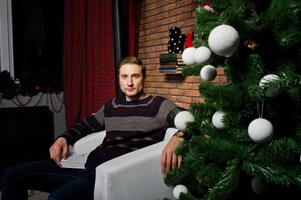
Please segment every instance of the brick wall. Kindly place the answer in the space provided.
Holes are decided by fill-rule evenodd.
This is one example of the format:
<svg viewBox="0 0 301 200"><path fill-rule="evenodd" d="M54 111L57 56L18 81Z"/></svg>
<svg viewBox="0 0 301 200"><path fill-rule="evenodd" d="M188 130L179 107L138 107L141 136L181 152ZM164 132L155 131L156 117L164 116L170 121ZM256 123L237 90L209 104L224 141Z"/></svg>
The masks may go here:
<svg viewBox="0 0 301 200"><path fill-rule="evenodd" d="M145 87L146 92L149 94L163 96L176 103L179 107L189 108L189 105L194 102L200 102L204 100L200 96L198 89L201 78L198 76L192 76L184 78L180 75L165 75L159 72L159 54L163 53L167 53L167 46L169 39L169 29L174 26L181 28L181 33L186 34L194 30L195 21L194 14L196 7L197 9L198 4L192 0L142 0L140 28L139 33L139 51L138 55L147 67L147 77ZM218 68L218 76L214 81L216 82L225 81L222 68Z"/></svg>

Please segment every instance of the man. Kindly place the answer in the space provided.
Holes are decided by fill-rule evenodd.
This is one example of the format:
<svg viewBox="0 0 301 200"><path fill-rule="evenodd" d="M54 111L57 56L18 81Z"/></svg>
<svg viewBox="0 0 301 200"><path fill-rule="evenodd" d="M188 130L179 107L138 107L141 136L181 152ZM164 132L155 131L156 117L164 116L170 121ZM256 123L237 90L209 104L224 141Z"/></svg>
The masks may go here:
<svg viewBox="0 0 301 200"><path fill-rule="evenodd" d="M93 199L95 176L95 169L99 164L116 157L143 147L159 142L163 139L166 128L172 125L174 116L178 108L172 103L161 97L148 95L144 91L144 85L146 70L141 61L135 57L127 57L120 62L119 67L119 82L124 98L115 98L104 105L99 111L87 118L75 124L70 130L58 137L50 148L50 154L51 160L26 163L10 167L5 172L2 179L2 200L23 199L27 199L27 189L35 189L50 192L49 199L61 200L70 199ZM101 131L106 130L106 136L103 143L89 154L84 170L76 169L65 169L58 166L60 160L67 157L69 144L73 144L79 139L93 132ZM184 139L175 135L170 140L164 149L161 156L161 168L163 174L181 165L182 157L175 154L175 151Z"/></svg>

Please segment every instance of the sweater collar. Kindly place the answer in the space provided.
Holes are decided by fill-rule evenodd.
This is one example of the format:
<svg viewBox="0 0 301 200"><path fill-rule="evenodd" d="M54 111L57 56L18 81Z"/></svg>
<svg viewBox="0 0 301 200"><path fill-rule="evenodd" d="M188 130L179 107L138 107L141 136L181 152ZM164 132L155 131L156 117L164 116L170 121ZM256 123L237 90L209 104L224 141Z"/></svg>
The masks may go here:
<svg viewBox="0 0 301 200"><path fill-rule="evenodd" d="M154 96L151 95L147 96L147 97L143 99L139 99L130 101L126 101L125 98L121 97L123 98L120 98L116 97L115 100L116 105L120 104L123 105L134 105L145 104L149 102L153 97Z"/></svg>

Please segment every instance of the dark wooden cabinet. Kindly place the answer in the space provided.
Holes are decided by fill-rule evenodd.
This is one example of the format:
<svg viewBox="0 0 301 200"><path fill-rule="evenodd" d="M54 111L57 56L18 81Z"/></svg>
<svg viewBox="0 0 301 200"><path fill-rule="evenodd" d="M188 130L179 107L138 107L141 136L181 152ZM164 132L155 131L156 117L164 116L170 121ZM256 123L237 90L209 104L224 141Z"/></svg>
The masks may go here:
<svg viewBox="0 0 301 200"><path fill-rule="evenodd" d="M39 106L35 107L24 107L4 108L0 108L0 176L3 172L8 166L22 162L49 158L48 150L53 141L54 135L54 129L53 114L47 106Z"/></svg>

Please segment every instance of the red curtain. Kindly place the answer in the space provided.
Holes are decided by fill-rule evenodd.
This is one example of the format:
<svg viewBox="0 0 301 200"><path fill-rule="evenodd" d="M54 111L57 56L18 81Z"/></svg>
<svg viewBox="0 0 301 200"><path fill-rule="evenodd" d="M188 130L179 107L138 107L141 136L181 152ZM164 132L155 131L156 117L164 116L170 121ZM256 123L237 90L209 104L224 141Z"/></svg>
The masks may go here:
<svg viewBox="0 0 301 200"><path fill-rule="evenodd" d="M128 10L129 20L128 24L129 24L128 30L129 32L129 36L128 40L129 42L128 51L128 55L131 56L137 56L138 54L138 49L139 35L139 31L140 13L140 9L141 1L139 0L129 0L128 3Z"/></svg>
<svg viewBox="0 0 301 200"><path fill-rule="evenodd" d="M66 114L67 127L70 128L74 122L78 121L96 111L100 108L103 103L114 97L116 92L114 50L114 42L112 26L112 0L65 0L64 23L64 52L63 59L64 95Z"/></svg>

